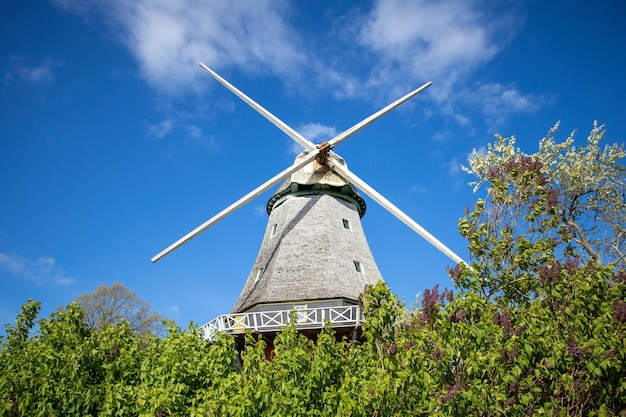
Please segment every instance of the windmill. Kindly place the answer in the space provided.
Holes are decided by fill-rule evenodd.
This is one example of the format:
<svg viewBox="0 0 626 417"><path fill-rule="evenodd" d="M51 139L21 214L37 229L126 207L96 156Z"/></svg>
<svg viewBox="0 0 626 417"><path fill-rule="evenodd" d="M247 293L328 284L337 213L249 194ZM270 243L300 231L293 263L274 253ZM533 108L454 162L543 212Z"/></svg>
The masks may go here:
<svg viewBox="0 0 626 417"><path fill-rule="evenodd" d="M360 327L361 315L357 301L366 284L373 284L382 278L367 243L360 221L365 212L365 202L355 189L362 191L455 262L465 263L461 258L364 181L349 170L343 159L331 150L368 125L429 87L429 82L403 96L330 140L315 145L242 92L204 64L200 67L304 148L293 164L259 186L166 248L151 259L154 263L282 181L283 183L267 203L268 223L258 256L239 297L230 314L222 315L203 326L205 338L210 339L220 330L239 336L247 330L271 336L295 318L299 331L313 335L319 332L326 321L330 321L337 334L355 334Z"/></svg>

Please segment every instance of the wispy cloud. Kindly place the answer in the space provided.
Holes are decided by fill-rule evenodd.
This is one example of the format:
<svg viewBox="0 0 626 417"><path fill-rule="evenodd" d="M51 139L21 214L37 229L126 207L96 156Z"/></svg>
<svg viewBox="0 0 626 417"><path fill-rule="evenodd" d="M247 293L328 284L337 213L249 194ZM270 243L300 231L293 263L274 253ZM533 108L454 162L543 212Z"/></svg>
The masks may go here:
<svg viewBox="0 0 626 417"><path fill-rule="evenodd" d="M306 123L298 128L297 131L308 140L316 144L330 139L337 135L337 131L336 128L317 123ZM290 140L289 154L293 155L297 155L305 149L301 145L294 141Z"/></svg>
<svg viewBox="0 0 626 417"><path fill-rule="evenodd" d="M201 61L217 69L222 69L233 66L246 71L257 71L272 72L288 80L300 72L295 70L308 61L299 45L298 36L285 19L289 12L288 2L279 0L244 0L233 2L199 2L192 0L118 0L114 2L96 0L89 2L90 8L82 0L52 0L59 6L69 11L87 16L96 13L104 15L137 60L143 76L150 84L161 92L172 93L193 89L202 75L197 66Z"/></svg>
<svg viewBox="0 0 626 417"><path fill-rule="evenodd" d="M318 123L308 123L300 127L299 132L305 137L311 141L315 143L324 141L328 140L337 135L337 131L335 127L323 125Z"/></svg>
<svg viewBox="0 0 626 417"><path fill-rule="evenodd" d="M399 76L412 83L434 80L434 87L427 92L439 105L441 113L448 116L460 126L472 126L472 121L467 114L478 109L486 118L486 124L494 130L514 114L534 112L547 102L546 97L523 92L514 86L484 81L477 83L470 89L465 86L478 70L489 63L499 52L505 48L524 22L523 14L510 3L503 8L490 3L488 8L481 0L379 0L375 4L361 30L359 41L380 56L379 63L373 70L369 84L376 85L395 85Z"/></svg>
<svg viewBox="0 0 626 417"><path fill-rule="evenodd" d="M179 307L176 305L172 305L166 309L166 314L172 316L177 317L179 314Z"/></svg>
<svg viewBox="0 0 626 417"><path fill-rule="evenodd" d="M213 137L207 136L199 126L191 123L183 126L183 122L175 120L174 118L168 118L156 123L147 125L145 138L149 140L159 140L173 134L174 131L179 128L177 131L181 134L185 143L213 152L217 150L218 146L217 142Z"/></svg>
<svg viewBox="0 0 626 417"><path fill-rule="evenodd" d="M55 259L49 256L44 256L34 259L30 259L14 254L0 253L0 269L13 276L31 281L39 285L68 285L75 282L74 278L67 276L65 272L61 266L57 265Z"/></svg>
<svg viewBox="0 0 626 417"><path fill-rule="evenodd" d="M451 138L452 134L451 130L442 130L437 132L433 135L432 140L435 142L444 143L448 141Z"/></svg>
<svg viewBox="0 0 626 417"><path fill-rule="evenodd" d="M187 142L191 143L196 146L203 148L210 151L214 151L217 149L218 145L214 138L208 136L204 134L201 128L195 125L186 125L187 138Z"/></svg>
<svg viewBox="0 0 626 417"><path fill-rule="evenodd" d="M459 161L456 157L453 157L453 158L445 163L444 164L448 174L450 177L454 177L458 175L462 172L460 167L461 165Z"/></svg>
<svg viewBox="0 0 626 417"><path fill-rule="evenodd" d="M25 262L22 258L16 256L12 256L4 253L0 253L0 265L4 270L12 275L22 275L26 272L27 268Z"/></svg>
<svg viewBox="0 0 626 417"><path fill-rule="evenodd" d="M148 139L161 139L168 135L174 126L174 121L170 119L166 119L154 124L150 124L147 126L146 137Z"/></svg>
<svg viewBox="0 0 626 417"><path fill-rule="evenodd" d="M486 118L486 122L492 132L494 132L506 122L512 115L519 114L533 114L545 105L553 101L553 98L548 95L523 94L515 85L505 85L498 83L488 83L479 85L472 89L464 89L459 95L461 101L466 104L479 110Z"/></svg>
<svg viewBox="0 0 626 417"><path fill-rule="evenodd" d="M435 95L448 95L450 87L458 80L493 58L510 38L515 28L512 17L503 12L495 20L484 12L480 1L458 0L433 1L428 0L378 0L369 14L361 32L360 41L365 45L380 54L382 58L376 72L381 77L389 76L399 71L403 74L409 75L411 80L418 79L436 79L441 85L437 89Z"/></svg>
<svg viewBox="0 0 626 417"><path fill-rule="evenodd" d="M20 68L20 74L22 78L32 83L37 83L52 82L54 78L53 74L52 67L48 62L40 66L28 67L24 67Z"/></svg>
<svg viewBox="0 0 626 417"><path fill-rule="evenodd" d="M64 65L62 62L47 60L39 64L29 64L21 57L14 56L7 60L5 70L3 75L5 84L8 84L16 80L20 80L30 84L48 84L54 82L54 73L57 68Z"/></svg>
<svg viewBox="0 0 626 417"><path fill-rule="evenodd" d="M497 4L480 0L374 0L370 8L353 7L343 15L337 15L329 33L319 35L332 40L322 51L316 42L304 36L292 19L299 4L285 0L248 0L200 3L196 0L118 0L114 2L96 0L86 3L80 0L52 0L61 8L85 16L102 15L136 59L143 77L157 92L175 94L199 90L207 77L196 67L199 60L220 71L232 68L255 74L274 74L294 91L315 91L308 97L331 92L338 98L356 98L375 101L396 97L421 82L432 80L436 84L426 94L440 106L439 112L448 116L462 127L473 123L467 115L469 110L479 109L491 125L502 123L512 114L533 112L543 104L542 97L526 93L516 88L486 80L474 86L472 93L464 86L512 40L525 20L515 2ZM372 67L364 71L365 66L372 63Z"/></svg>
<svg viewBox="0 0 626 417"><path fill-rule="evenodd" d="M267 213L266 206L262 205L255 205L254 210L254 216L257 217L261 218L265 218L267 217Z"/></svg>

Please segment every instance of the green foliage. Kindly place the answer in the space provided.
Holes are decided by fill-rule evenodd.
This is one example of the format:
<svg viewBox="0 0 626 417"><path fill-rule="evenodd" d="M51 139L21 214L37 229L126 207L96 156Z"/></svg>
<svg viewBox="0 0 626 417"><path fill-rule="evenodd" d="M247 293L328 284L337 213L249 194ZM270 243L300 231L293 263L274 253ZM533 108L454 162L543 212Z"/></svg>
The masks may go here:
<svg viewBox="0 0 626 417"><path fill-rule="evenodd" d="M618 251L598 250L603 244L588 219L563 206L573 201L562 196L575 188L575 179L564 179L572 167L560 166L557 174L545 172L546 157L571 163L573 148L544 140L537 155L525 155L506 147L512 142L499 139L482 161L500 163L504 154L511 156L499 171L486 167L489 195L459 222L460 233L467 238L472 255L471 266L458 265L449 271L457 289L425 289L419 310L408 310L383 282L367 287L359 300L366 319L360 342L338 340L330 325L312 341L296 331L295 322L277 335L271 348L264 339L248 334L245 346L237 357L234 338L224 334L210 344L204 341L194 326L183 330L171 324L162 337L138 332L126 319L101 326L88 325L82 308L75 303L45 319L37 320L40 304L29 300L0 344L0 416L100 415L105 416L245 416L274 415L334 416L623 416L626 408L626 278ZM591 169L588 178L600 185L593 190L610 189L620 169L616 160L604 157L622 148L592 157L597 141L575 151L575 156L588 164L598 160L613 180L600 179L597 169ZM585 203L590 211L601 207L603 222L621 209L610 192L591 191L599 201ZM624 219L611 218L612 226L619 228ZM602 135L596 126L594 141ZM479 173L478 161L472 167Z"/></svg>
<svg viewBox="0 0 626 417"><path fill-rule="evenodd" d="M172 325L164 337L139 338L125 322L98 330L85 326L80 309L75 304L47 319L39 320L40 333L27 337L32 324L27 321L39 307L34 303L27 304L0 351L0 415L91 415L158 416L175 415L208 416L307 415L313 416L516 415L538 414L559 415L617 415L626 405L625 361L626 275L612 274L608 268L559 266L558 278L546 283L544 293L526 305L503 308L472 291L439 292L437 288L425 292L422 309L408 312L381 282L363 294L363 305L376 320L368 321L362 343L337 340L329 327L314 342L299 334L294 327L286 328L276 339L272 360L266 359L266 343L250 336L241 356L244 364L238 365L232 337L222 336L209 346L194 327L182 330Z"/></svg>
<svg viewBox="0 0 626 417"><path fill-rule="evenodd" d="M223 385L235 368L234 342L229 338L223 338L210 346L202 340L197 329L191 327L184 332L172 325L164 338L137 335L126 320L100 329L91 328L85 323L82 310L75 302L62 312L53 313L50 318L38 320L39 332L27 338L35 323L34 318L39 308L37 303L29 302L18 317L16 326L7 326L7 338L0 351L0 415L13 416L95 415L108 416L127 416L182 415L194 407L205 391Z"/></svg>

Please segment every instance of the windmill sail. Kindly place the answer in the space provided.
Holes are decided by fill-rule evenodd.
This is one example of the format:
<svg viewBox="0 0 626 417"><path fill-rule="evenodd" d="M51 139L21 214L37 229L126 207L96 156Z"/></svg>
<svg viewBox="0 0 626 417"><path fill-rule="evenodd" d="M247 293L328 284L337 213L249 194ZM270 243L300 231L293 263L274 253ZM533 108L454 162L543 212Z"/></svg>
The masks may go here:
<svg viewBox="0 0 626 417"><path fill-rule="evenodd" d="M247 329L263 333L276 332L291 320L291 310L298 309L298 324L300 329L321 329L329 319L335 329L353 327L353 336L359 330L361 314L357 304L358 297L367 284L373 284L382 278L368 245L360 221L365 212L365 203L354 187L359 188L439 250L458 263L464 263L462 259L374 189L347 169L344 161L331 149L430 86L430 82L408 93L326 142L315 145L205 65L199 64L209 74L305 149L294 164L243 197L171 245L153 258L153 262L166 255L281 181L288 178L268 202L269 221L258 256L231 314L221 316L203 326L207 338L211 339L216 332L223 331L241 335Z"/></svg>

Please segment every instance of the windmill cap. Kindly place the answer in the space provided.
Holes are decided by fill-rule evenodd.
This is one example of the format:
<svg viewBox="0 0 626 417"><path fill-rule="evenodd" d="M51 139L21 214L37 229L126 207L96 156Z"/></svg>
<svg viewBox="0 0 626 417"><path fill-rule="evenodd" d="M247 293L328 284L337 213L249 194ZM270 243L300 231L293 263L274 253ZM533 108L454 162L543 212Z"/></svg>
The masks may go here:
<svg viewBox="0 0 626 417"><path fill-rule="evenodd" d="M352 203L356 206L361 218L365 215L366 205L363 199L357 192L353 185L345 180L333 171L326 165L321 165L315 160L294 173L280 186L278 190L269 200L266 207L268 216L273 209L291 196L297 196L323 194L328 194ZM334 159L346 167L345 160L333 152ZM296 157L296 162L307 154L303 152Z"/></svg>

